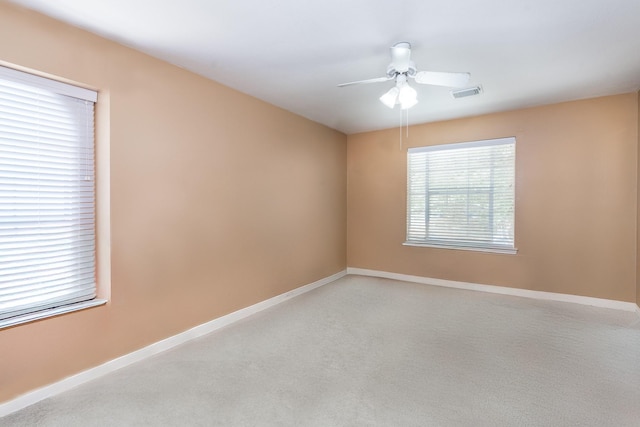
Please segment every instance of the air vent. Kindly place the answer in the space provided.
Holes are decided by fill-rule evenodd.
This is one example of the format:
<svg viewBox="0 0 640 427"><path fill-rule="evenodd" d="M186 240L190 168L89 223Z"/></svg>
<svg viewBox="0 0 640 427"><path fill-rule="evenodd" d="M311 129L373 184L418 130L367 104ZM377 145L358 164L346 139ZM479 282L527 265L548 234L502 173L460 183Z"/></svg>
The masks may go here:
<svg viewBox="0 0 640 427"><path fill-rule="evenodd" d="M455 98L459 98L477 95L481 93L482 93L482 88L481 86L478 86L474 87L457 90L451 91L452 96Z"/></svg>

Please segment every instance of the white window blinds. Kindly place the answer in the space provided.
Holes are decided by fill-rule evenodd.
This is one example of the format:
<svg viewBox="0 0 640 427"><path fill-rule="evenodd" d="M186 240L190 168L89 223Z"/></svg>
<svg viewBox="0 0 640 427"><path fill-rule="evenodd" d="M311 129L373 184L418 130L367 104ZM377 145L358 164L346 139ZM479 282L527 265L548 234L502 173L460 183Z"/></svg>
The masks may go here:
<svg viewBox="0 0 640 427"><path fill-rule="evenodd" d="M515 137L417 148L408 149L407 244L456 248L514 252Z"/></svg>
<svg viewBox="0 0 640 427"><path fill-rule="evenodd" d="M0 66L0 320L96 298L95 273L94 111L94 104L97 98L96 92L6 68Z"/></svg>

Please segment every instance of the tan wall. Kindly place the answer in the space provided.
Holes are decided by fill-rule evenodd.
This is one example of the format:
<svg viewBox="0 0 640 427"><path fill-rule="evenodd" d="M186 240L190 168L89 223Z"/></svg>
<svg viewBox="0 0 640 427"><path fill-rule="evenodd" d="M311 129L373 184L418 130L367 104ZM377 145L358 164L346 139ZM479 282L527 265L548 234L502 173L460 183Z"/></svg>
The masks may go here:
<svg viewBox="0 0 640 427"><path fill-rule="evenodd" d="M0 331L0 403L18 395L129 352L212 319L343 270L346 266L346 135L327 128L150 57L28 11L0 2L0 60L90 85L110 95L112 299L108 305Z"/></svg>
<svg viewBox="0 0 640 427"><path fill-rule="evenodd" d="M410 127L409 139L400 151L398 129L350 135L347 148L348 190L348 266L435 278L629 301L636 301L636 182L638 98L634 93ZM517 137L515 238L518 255L508 255L404 246L406 201L406 147L433 145L503 137Z"/></svg>
<svg viewBox="0 0 640 427"><path fill-rule="evenodd" d="M637 217L638 222L637 227L636 256L637 254L636 267L636 303L640 308L640 205L639 207ZM638 98L638 101L636 110L638 114L637 121L638 126L637 130L638 146L638 161L637 180L638 200L640 204L640 90L637 94Z"/></svg>

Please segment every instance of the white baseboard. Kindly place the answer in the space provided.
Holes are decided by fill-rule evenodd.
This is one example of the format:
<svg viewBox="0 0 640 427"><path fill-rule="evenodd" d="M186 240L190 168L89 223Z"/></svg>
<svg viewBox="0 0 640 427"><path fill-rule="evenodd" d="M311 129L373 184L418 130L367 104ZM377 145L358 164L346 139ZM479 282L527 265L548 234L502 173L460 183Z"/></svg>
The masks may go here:
<svg viewBox="0 0 640 427"><path fill-rule="evenodd" d="M500 294L546 300L566 302L605 308L636 312L640 315L640 309L635 303L613 300L582 296L530 290L490 285L486 285L417 276L381 271L348 267L347 274L359 275L391 279L437 286Z"/></svg>
<svg viewBox="0 0 640 427"><path fill-rule="evenodd" d="M46 386L27 393L7 402L0 404L0 418L50 397L54 396L112 372L160 353L217 330L271 307L343 277L347 274L346 270L335 274L258 303L205 323L133 352L117 358L100 365Z"/></svg>

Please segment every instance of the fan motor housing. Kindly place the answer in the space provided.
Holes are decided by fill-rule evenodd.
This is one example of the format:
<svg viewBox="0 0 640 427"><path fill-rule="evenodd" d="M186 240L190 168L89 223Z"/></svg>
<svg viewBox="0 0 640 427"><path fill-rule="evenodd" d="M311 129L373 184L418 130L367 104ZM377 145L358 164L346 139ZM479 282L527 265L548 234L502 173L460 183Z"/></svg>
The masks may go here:
<svg viewBox="0 0 640 427"><path fill-rule="evenodd" d="M388 66L386 73L388 77L392 78L398 75L399 74L404 74L408 77L413 77L417 74L417 69L414 62L412 60L406 70L400 70L396 69L393 63Z"/></svg>

